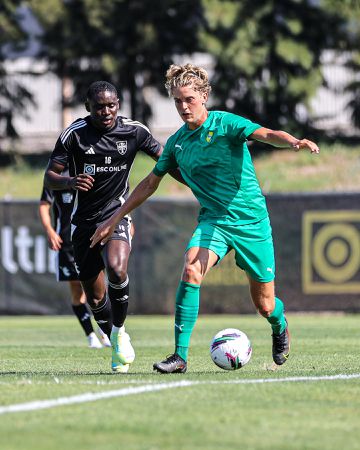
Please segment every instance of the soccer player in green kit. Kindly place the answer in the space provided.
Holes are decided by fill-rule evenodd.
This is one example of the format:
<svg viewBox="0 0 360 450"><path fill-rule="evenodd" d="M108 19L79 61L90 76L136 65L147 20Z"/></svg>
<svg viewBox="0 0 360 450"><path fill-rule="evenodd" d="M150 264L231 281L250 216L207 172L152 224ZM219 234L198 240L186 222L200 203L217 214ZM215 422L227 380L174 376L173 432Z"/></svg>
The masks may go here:
<svg viewBox="0 0 360 450"><path fill-rule="evenodd" d="M282 148L291 148L296 151L305 149L317 154L320 150L315 143L306 139L298 139L283 131L271 130L235 114L219 111L208 111L206 105L211 89L207 73L203 68L187 64L182 66L171 65L166 74L166 88L174 100L178 112L185 124L168 139L163 152L151 173L137 186L124 204L105 222L98 228L92 237L91 247L98 242L105 244L121 219L155 192L163 176L172 169L179 167L181 174L201 205L197 226L186 249L184 267L176 295L175 322L175 352L162 361L154 364L154 369L162 373L186 373L190 337L198 316L201 283L207 272L230 251L234 248L236 264L247 273L251 297L257 310L269 322L272 329L272 353L274 362L278 365L285 363L289 356L290 340L283 302L275 296L275 266L272 233L265 201L258 183L246 140L251 139Z"/></svg>

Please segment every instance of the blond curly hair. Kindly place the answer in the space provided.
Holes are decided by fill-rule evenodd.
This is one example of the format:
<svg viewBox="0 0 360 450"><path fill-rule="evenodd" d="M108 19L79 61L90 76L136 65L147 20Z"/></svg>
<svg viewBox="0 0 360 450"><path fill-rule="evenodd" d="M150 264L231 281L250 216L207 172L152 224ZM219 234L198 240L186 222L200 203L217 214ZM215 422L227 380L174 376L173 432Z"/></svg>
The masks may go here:
<svg viewBox="0 0 360 450"><path fill-rule="evenodd" d="M172 90L175 88L187 86L191 86L195 91L199 91L203 93L210 94L211 90L207 71L201 67L189 63L184 65L176 65L174 64L170 66L166 73L166 78L165 87L170 97L172 94Z"/></svg>

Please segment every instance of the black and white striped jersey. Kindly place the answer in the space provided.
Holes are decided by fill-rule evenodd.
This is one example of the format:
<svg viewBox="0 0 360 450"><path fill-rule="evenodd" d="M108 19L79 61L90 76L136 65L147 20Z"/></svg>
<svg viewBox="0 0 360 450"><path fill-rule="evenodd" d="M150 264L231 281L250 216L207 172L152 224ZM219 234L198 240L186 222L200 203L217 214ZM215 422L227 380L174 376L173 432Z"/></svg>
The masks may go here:
<svg viewBox="0 0 360 450"><path fill-rule="evenodd" d="M142 151L153 157L157 155L161 147L160 143L154 139L148 128L139 122L123 117L117 116L116 125L109 131L100 131L91 124L90 116L76 120L62 132L49 159L57 163L69 167L70 175L74 176L83 173L91 175L95 180L93 188L86 192L76 191L72 221L73 225L97 225L111 216L114 211L127 198L129 190L129 174L137 152Z"/></svg>

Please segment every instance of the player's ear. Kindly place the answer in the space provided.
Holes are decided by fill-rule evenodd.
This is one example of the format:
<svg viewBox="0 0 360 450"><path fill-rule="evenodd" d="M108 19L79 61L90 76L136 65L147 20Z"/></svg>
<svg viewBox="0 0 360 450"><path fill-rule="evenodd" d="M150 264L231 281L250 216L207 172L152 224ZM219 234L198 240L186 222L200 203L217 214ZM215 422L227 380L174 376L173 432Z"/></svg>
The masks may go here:
<svg viewBox="0 0 360 450"><path fill-rule="evenodd" d="M86 111L90 112L90 106L88 101L86 99L85 104Z"/></svg>

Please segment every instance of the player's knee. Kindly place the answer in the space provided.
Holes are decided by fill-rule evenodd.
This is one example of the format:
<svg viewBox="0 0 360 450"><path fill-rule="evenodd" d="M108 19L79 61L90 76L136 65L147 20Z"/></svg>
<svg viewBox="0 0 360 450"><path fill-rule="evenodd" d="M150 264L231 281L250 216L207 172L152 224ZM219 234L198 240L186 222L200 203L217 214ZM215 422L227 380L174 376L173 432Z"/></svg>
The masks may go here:
<svg viewBox="0 0 360 450"><path fill-rule="evenodd" d="M97 308L103 304L106 300L106 294L105 285L103 286L99 286L95 285L92 283L84 283L83 287L84 291L84 295L83 298L87 300L86 301L91 309Z"/></svg>
<svg viewBox="0 0 360 450"><path fill-rule="evenodd" d="M258 310L261 315L266 318L270 317L272 312L272 309L266 308L259 308Z"/></svg>
<svg viewBox="0 0 360 450"><path fill-rule="evenodd" d="M264 299L258 303L258 311L262 316L266 318L270 317L274 309L274 307L273 302L269 299L265 298L267 299Z"/></svg>
<svg viewBox="0 0 360 450"><path fill-rule="evenodd" d="M119 265L111 265L108 269L108 278L114 282L118 282L126 280L127 276L127 270L123 267Z"/></svg>
<svg viewBox="0 0 360 450"><path fill-rule="evenodd" d="M72 297L72 305L77 306L79 306L85 303L86 302L82 302L80 301L81 299L77 297Z"/></svg>
<svg viewBox="0 0 360 450"><path fill-rule="evenodd" d="M275 304L274 301L274 296L269 294L269 295L264 294L266 293L260 293L262 294L257 293L255 296L253 292L252 293L252 299L254 304L260 315L261 315L266 318L268 318L272 313L274 309Z"/></svg>
<svg viewBox="0 0 360 450"><path fill-rule="evenodd" d="M203 277L200 270L194 265L188 265L185 266L183 271L182 280L191 283L196 284L200 284L202 280Z"/></svg>
<svg viewBox="0 0 360 450"><path fill-rule="evenodd" d="M92 296L88 296L87 298L87 302L90 308L93 309L98 308L106 299L103 295L103 297Z"/></svg>

